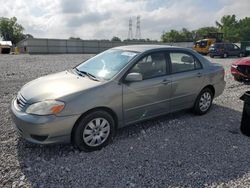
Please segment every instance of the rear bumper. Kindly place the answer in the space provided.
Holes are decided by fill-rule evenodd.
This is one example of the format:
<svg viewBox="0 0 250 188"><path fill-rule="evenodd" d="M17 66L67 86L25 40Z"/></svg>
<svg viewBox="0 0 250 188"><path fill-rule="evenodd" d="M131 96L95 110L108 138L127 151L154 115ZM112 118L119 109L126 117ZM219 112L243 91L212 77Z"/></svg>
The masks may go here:
<svg viewBox="0 0 250 188"><path fill-rule="evenodd" d="M31 142L41 144L62 143L69 143L71 139L71 132L73 127L75 123L79 117L78 115L72 116L59 117L54 115L41 116L28 114L24 112L17 110L14 104L15 100L13 100L11 104L11 110L12 118L14 122L15 126L14 124L15 129L19 132L22 137Z"/></svg>

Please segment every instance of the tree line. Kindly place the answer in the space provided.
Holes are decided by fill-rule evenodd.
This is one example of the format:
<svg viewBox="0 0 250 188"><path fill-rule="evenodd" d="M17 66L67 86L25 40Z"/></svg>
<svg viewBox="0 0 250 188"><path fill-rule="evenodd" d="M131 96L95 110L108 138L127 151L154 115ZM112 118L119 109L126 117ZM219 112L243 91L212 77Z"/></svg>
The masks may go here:
<svg viewBox="0 0 250 188"><path fill-rule="evenodd" d="M220 32L224 34L224 41L233 42L246 41L250 41L250 17L246 17L242 19L237 19L235 15L224 15L220 20L215 22L216 26L210 27L203 27L196 30L189 31L186 27L179 31L173 29L167 32L163 32L161 36L161 42L189 42L198 40L202 38L209 33L214 32ZM13 44L17 44L20 41L26 38L33 38L33 36L29 34L24 34L24 27L17 23L17 18L15 17L10 18L0 17L0 36L6 41L12 41ZM138 41L142 42L147 41L155 42L156 40L153 41L149 39L134 39L131 41ZM119 37L115 36L110 41L122 41ZM70 39L76 40L80 40L80 37L70 37ZM126 39L124 41L130 41L132 40Z"/></svg>
<svg viewBox="0 0 250 188"><path fill-rule="evenodd" d="M217 27L203 27L196 30L189 31L188 29L184 28L183 29L179 31L175 30L171 30L168 32L164 32L161 37L162 42L189 42L198 40L203 38L209 33L219 32L223 33L224 37L224 41L231 42L250 41L250 17L246 17L242 19L237 19L235 15L224 15L220 20L215 22L216 26Z"/></svg>

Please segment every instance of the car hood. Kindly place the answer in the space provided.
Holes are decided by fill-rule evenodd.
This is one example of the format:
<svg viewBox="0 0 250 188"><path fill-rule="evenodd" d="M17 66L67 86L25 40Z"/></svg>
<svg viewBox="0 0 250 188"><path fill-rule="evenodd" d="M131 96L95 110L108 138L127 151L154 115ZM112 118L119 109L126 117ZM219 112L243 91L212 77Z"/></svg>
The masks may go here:
<svg viewBox="0 0 250 188"><path fill-rule="evenodd" d="M86 90L101 84L101 82L95 81L86 76L85 77L79 76L75 74L71 71L65 71L57 73L38 78L24 85L20 91L20 93L25 99L29 104L40 101L50 99L57 99L64 96L70 95L70 94Z"/></svg>
<svg viewBox="0 0 250 188"><path fill-rule="evenodd" d="M247 58L243 58L238 60L233 63L235 65L249 65L250 67L250 57L245 57Z"/></svg>

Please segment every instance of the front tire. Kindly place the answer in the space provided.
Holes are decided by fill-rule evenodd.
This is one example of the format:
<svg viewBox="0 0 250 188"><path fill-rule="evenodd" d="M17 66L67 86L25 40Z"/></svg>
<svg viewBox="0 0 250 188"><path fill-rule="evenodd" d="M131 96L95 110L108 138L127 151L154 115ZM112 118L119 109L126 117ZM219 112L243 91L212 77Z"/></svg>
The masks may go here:
<svg viewBox="0 0 250 188"><path fill-rule="evenodd" d="M100 111L95 111L91 113L80 119L80 120L76 125L76 127L73 133L73 140L74 144L78 147L79 150L87 151L91 151L98 150L102 148L108 144L112 139L114 137L115 129L115 124L114 120L110 114L105 111L99 110Z"/></svg>
<svg viewBox="0 0 250 188"><path fill-rule="evenodd" d="M243 78L241 76L235 75L234 78L234 80L239 82L243 82Z"/></svg>
<svg viewBox="0 0 250 188"><path fill-rule="evenodd" d="M198 96L195 102L195 104L193 110L194 114L198 115L202 115L207 113L210 109L212 105L213 98L213 94L211 90L212 89L206 88L202 90Z"/></svg>

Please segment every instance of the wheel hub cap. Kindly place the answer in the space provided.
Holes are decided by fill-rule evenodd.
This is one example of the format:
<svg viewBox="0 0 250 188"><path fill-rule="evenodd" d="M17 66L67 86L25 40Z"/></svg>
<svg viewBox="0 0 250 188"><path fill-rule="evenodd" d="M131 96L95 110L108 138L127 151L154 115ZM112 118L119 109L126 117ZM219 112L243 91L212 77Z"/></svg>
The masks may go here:
<svg viewBox="0 0 250 188"><path fill-rule="evenodd" d="M210 108L212 98L209 92L204 92L206 93L203 93L200 99L199 106L201 111L204 112L209 109L209 106Z"/></svg>
<svg viewBox="0 0 250 188"><path fill-rule="evenodd" d="M107 139L109 135L110 131L110 125L108 121L104 118L96 118L92 120L85 126L85 128L83 132L83 139L86 145L93 147L94 146L98 146L105 142Z"/></svg>

